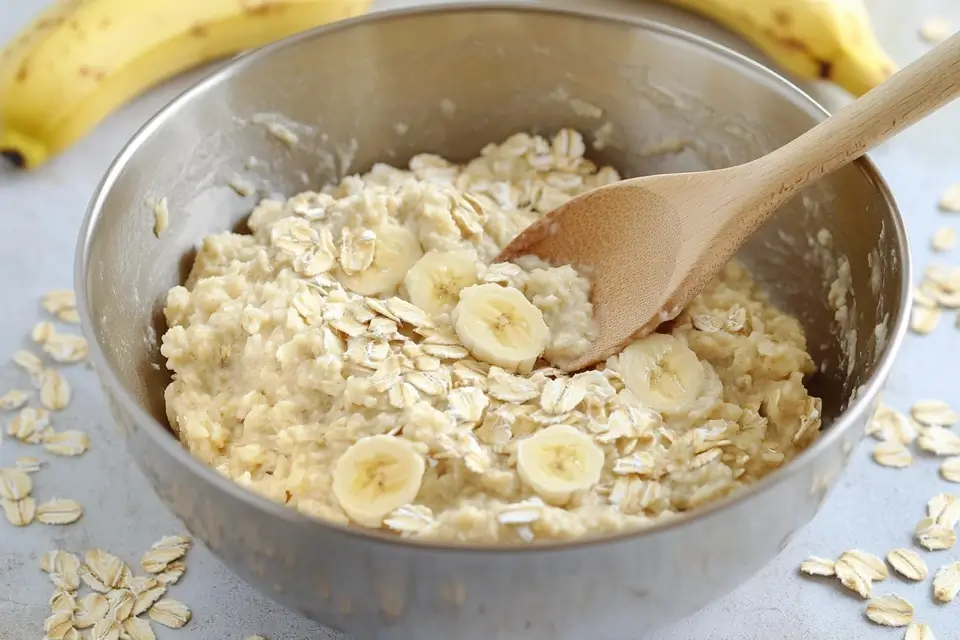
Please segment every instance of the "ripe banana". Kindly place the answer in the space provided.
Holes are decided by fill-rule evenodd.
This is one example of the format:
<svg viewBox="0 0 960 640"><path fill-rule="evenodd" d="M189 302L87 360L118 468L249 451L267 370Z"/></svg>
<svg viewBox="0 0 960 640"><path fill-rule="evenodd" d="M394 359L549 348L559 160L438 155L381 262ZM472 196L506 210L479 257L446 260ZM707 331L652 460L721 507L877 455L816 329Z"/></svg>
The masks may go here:
<svg viewBox="0 0 960 640"><path fill-rule="evenodd" d="M540 310L524 297L518 289L488 283L465 288L460 293L460 299L452 314L454 328L463 346L477 359L503 368L509 371L530 372L549 341L550 333Z"/></svg>
<svg viewBox="0 0 960 640"><path fill-rule="evenodd" d="M700 396L705 380L705 370L697 355L680 340L671 335L654 333L633 342L619 355L616 369L627 387L643 405L662 413L681 413L689 409Z"/></svg>
<svg viewBox="0 0 960 640"><path fill-rule="evenodd" d="M877 41L863 0L665 0L669 3L709 17L742 36L759 48L787 71L805 79L822 79L834 82L858 97L884 81L896 70L896 66Z"/></svg>
<svg viewBox="0 0 960 640"><path fill-rule="evenodd" d="M419 491L426 465L424 458L409 441L389 435L376 435L360 439L346 450L336 462L332 474L332 490L342 509L354 521L364 526L377 528L381 526L384 517L401 506L413 502Z"/></svg>
<svg viewBox="0 0 960 640"><path fill-rule="evenodd" d="M460 291L467 287L478 284L479 276L476 256L470 251L427 252L407 273L403 284L407 299L415 305L433 316L452 310L458 304Z"/></svg>
<svg viewBox="0 0 960 640"><path fill-rule="evenodd" d="M604 451L595 444L592 438L574 427L560 424L547 427L520 441L517 446L517 471L523 481L548 503L556 505L565 505L575 491L588 489L599 481L605 460Z"/></svg>
<svg viewBox="0 0 960 640"><path fill-rule="evenodd" d="M248 49L258 47L311 27L363 13L370 0L60 0L20 33L0 55L0 153L22 167L35 167L80 138L117 107L156 84L187 69Z"/></svg>
<svg viewBox="0 0 960 640"><path fill-rule="evenodd" d="M395 293L409 270L421 259L422 251L419 241L413 232L396 224L389 223L381 226L373 231L374 241L374 250L372 260L364 270L356 271L346 266L343 253L343 244L341 244L341 264L334 273L337 279L348 289L356 293L367 296L389 296Z"/></svg>

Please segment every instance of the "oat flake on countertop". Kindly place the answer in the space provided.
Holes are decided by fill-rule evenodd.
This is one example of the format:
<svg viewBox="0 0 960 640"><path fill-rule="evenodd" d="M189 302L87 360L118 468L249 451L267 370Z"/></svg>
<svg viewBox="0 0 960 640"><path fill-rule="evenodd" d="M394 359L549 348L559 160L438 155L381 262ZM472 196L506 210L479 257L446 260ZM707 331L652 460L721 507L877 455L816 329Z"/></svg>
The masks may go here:
<svg viewBox="0 0 960 640"><path fill-rule="evenodd" d="M864 575L861 571L863 567L857 567L847 559L841 557L835 564L835 569L836 575L843 586L858 594L862 599L869 599L872 594L872 581L868 575Z"/></svg>
<svg viewBox="0 0 960 640"><path fill-rule="evenodd" d="M914 608L910 602L900 596L891 594L874 598L868 603L865 613L868 619L880 625L895 627L901 627L906 626L913 620Z"/></svg>
<svg viewBox="0 0 960 640"><path fill-rule="evenodd" d="M0 498L0 505L9 523L18 527L23 527L32 523L36 516L36 504L34 498L28 496L16 501Z"/></svg>
<svg viewBox="0 0 960 640"><path fill-rule="evenodd" d="M954 495L946 493L940 493L929 500L927 506L929 517L939 524L952 529L956 528L960 520L960 498Z"/></svg>
<svg viewBox="0 0 960 640"><path fill-rule="evenodd" d="M960 592L960 562L953 562L941 567L936 573L933 581L934 593L936 599L942 602L950 602L954 600Z"/></svg>
<svg viewBox="0 0 960 640"><path fill-rule="evenodd" d="M911 549L902 548L898 548L890 551L887 555L887 561L896 572L907 579L914 581L922 581L926 579L928 575L928 568L922 557L915 551Z"/></svg>
<svg viewBox="0 0 960 640"><path fill-rule="evenodd" d="M939 456L955 456L960 455L960 435L946 428L938 426L924 428L917 440L918 446L925 451L932 453Z"/></svg>
<svg viewBox="0 0 960 640"><path fill-rule="evenodd" d="M44 372L40 395L41 404L47 409L51 411L61 411L66 408L70 402L72 394L71 387L65 378L56 370L49 369Z"/></svg>
<svg viewBox="0 0 960 640"><path fill-rule="evenodd" d="M911 414L915 420L926 426L950 426L960 421L960 413L951 408L947 403L940 400L932 399L926 399L914 403L911 408Z"/></svg>
<svg viewBox="0 0 960 640"><path fill-rule="evenodd" d="M123 621L122 626L123 634L130 640L156 640L155 632L150 624L149 620L138 617L132 617Z"/></svg>
<svg viewBox="0 0 960 640"><path fill-rule="evenodd" d="M886 441L877 443L874 449L873 454L874 460L879 464L883 466L897 468L904 468L910 466L913 462L913 457L910 451L904 444L899 441Z"/></svg>
<svg viewBox="0 0 960 640"><path fill-rule="evenodd" d="M933 518L927 517L921 520L917 525L915 529L915 535L918 542L925 548L931 551L938 551L950 549L956 544L957 537L956 532L950 528L938 523Z"/></svg>
<svg viewBox="0 0 960 640"><path fill-rule="evenodd" d="M0 409L10 411L21 409L26 404L29 399L29 395L26 391L19 389L10 389L0 397Z"/></svg>
<svg viewBox="0 0 960 640"><path fill-rule="evenodd" d="M36 515L36 520L42 523L52 525L62 525L74 523L82 516L83 510L80 504L71 499L54 498L37 506Z"/></svg>
<svg viewBox="0 0 960 640"><path fill-rule="evenodd" d="M32 490L32 482L30 476L20 470L11 468L0 468L0 498L12 501L20 500L29 496Z"/></svg>
<svg viewBox="0 0 960 640"><path fill-rule="evenodd" d="M960 212L960 184L953 184L946 189L942 195L939 202L939 206L942 211L954 213Z"/></svg>
<svg viewBox="0 0 960 640"><path fill-rule="evenodd" d="M936 640L931 627L925 624L915 622L911 622L907 629L904 640Z"/></svg>
<svg viewBox="0 0 960 640"><path fill-rule="evenodd" d="M173 629L177 629L183 627L191 619L191 613L188 607L184 604L178 601L167 598L160 600L151 607L148 612L149 617L156 622Z"/></svg>
<svg viewBox="0 0 960 640"><path fill-rule="evenodd" d="M76 430L67 430L65 431L55 432L45 435L42 442L44 447L48 452L61 456L76 456L81 455L87 451L90 445L89 437L83 432Z"/></svg>
<svg viewBox="0 0 960 640"><path fill-rule="evenodd" d="M931 308L923 306L915 306L911 311L910 322L910 329L915 333L921 335L926 335L934 331L939 323L943 313L937 308Z"/></svg>
<svg viewBox="0 0 960 640"><path fill-rule="evenodd" d="M957 230L952 227L943 226L936 229L931 239L931 247L936 251L942 252L952 250L957 245Z"/></svg>
<svg viewBox="0 0 960 640"><path fill-rule="evenodd" d="M809 575L831 577L835 575L835 562L829 559L816 556L810 556L798 566L801 571Z"/></svg>
<svg viewBox="0 0 960 640"><path fill-rule="evenodd" d="M944 460L941 465L940 469L940 473L943 478L949 482L960 483L960 456L954 456Z"/></svg>

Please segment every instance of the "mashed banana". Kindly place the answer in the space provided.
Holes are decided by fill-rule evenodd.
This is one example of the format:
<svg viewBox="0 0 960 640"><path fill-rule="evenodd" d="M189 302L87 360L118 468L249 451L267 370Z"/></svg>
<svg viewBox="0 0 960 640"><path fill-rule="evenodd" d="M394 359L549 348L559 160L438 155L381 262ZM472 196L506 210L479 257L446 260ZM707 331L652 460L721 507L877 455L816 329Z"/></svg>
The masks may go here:
<svg viewBox="0 0 960 640"><path fill-rule="evenodd" d="M565 129L550 140L518 133L462 167L425 153L412 159L409 172L382 165L317 193L302 193L284 202L264 200L248 219L252 235L225 233L205 238L186 284L168 292L162 352L175 378L165 392L169 420L185 446L205 463L245 487L311 515L336 523L388 530L409 537L503 544L578 537L643 526L717 499L783 465L818 437L821 403L806 392L802 377L815 369L799 322L772 306L741 265L733 263L664 331L639 340L597 369L570 376L551 366L577 356L595 336L588 280L568 266L551 266L529 257L512 264L490 264L502 247L530 223L579 192L620 179L615 170L585 160L583 139Z"/></svg>

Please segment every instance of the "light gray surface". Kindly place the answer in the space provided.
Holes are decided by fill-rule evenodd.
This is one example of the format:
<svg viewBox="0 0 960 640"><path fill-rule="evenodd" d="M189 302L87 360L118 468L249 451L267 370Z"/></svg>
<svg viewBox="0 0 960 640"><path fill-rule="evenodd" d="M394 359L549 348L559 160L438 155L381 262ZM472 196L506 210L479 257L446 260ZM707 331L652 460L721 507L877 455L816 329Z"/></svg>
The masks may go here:
<svg viewBox="0 0 960 640"><path fill-rule="evenodd" d="M872 626L862 618L863 603L829 583L802 579L794 572L797 562L810 553L830 556L855 546L881 554L894 547L911 545L911 531L930 495L952 488L937 477L935 460L923 459L906 471L879 468L869 460L870 445L866 444L817 519L778 559L742 588L694 617L642 640L844 639L900 636ZM58 496L77 498L88 510L77 525L56 529L36 524L20 531L0 521L0 639L17 640L40 637L52 586L36 565L39 554L49 548L105 548L133 563L155 538L180 530L123 451L92 373L77 365L66 372L76 392L70 409L55 418L57 426L86 429L94 440L90 452L78 459L52 458L52 465L35 476L35 494L38 500ZM46 290L71 286L74 239L86 202L102 172L129 135L160 106L191 81L195 74L164 86L121 110L72 150L32 174L0 174L0 212L7 224L0 241L0 285L7 301L0 316L0 354L9 354L27 343L29 329L41 316L37 300ZM960 216L947 217L935 211L936 197L951 182L960 181L960 158L955 150L960 130L960 105L954 105L872 154L891 184L907 220L918 268L932 262L960 262L960 251L934 258L927 249L930 235L941 224L960 226ZM188 559L188 573L170 594L193 607L195 618L184 630L159 632L162 639L239 639L258 632L273 640L342 638L277 607L229 574L202 548L194 548ZM886 400L902 409L921 397L941 397L960 405L960 379L948 353L960 354L960 334L949 317L932 337L909 337L888 385ZM949 0L920 0L907 7L895 0L875 0L871 4L881 38L901 64L910 60L925 49L915 34L922 20L934 16L950 16L960 25L960 8ZM934 606L929 584L909 585L894 578L878 587L878 592L897 591L914 602L920 619L930 623L941 639L960 637L957 606ZM7 40L45 2L17 0L0 0L0 40ZM0 466L7 466L18 456L40 453L5 438L0 445ZM12 366L0 365L0 390L28 384ZM960 557L960 550L926 555L932 568ZM596 3L614 8L628 5L630 0L608 0ZM403 4L395 1L377 3L381 7Z"/></svg>

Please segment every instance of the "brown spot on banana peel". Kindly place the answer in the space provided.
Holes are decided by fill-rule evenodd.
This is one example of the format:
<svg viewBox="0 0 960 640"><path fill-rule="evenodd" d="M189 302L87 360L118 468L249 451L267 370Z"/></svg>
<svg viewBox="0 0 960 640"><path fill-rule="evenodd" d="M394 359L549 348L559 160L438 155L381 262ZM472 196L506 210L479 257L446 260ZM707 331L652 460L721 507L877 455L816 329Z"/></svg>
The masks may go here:
<svg viewBox="0 0 960 640"><path fill-rule="evenodd" d="M209 34L209 30L208 26L202 23L195 23L190 27L189 32L190 35L199 38L203 38Z"/></svg>
<svg viewBox="0 0 960 640"><path fill-rule="evenodd" d="M103 17L98 24L98 26L101 30L105 30L111 26L112 20L108 17Z"/></svg>
<svg viewBox="0 0 960 640"><path fill-rule="evenodd" d="M22 64L19 68L15 76L15 80L20 83L23 83L28 78L29 74L28 68L26 64Z"/></svg>
<svg viewBox="0 0 960 640"><path fill-rule="evenodd" d="M783 26L787 26L792 23L792 18L789 13L783 10L778 10L773 11L773 18L779 25Z"/></svg>

